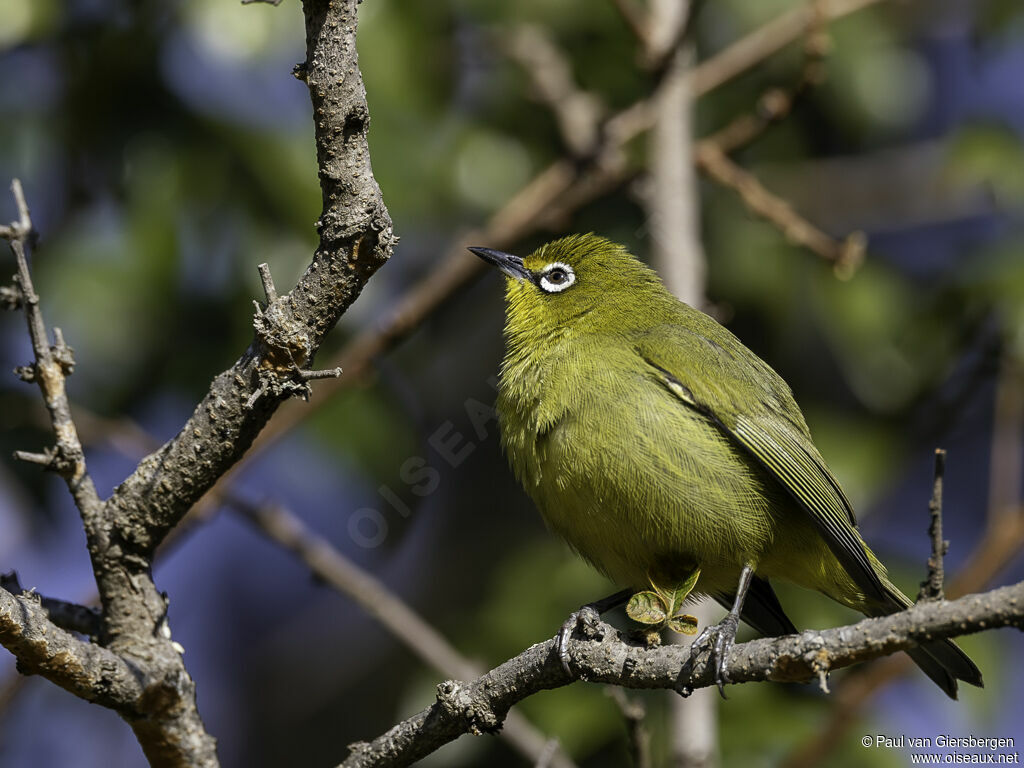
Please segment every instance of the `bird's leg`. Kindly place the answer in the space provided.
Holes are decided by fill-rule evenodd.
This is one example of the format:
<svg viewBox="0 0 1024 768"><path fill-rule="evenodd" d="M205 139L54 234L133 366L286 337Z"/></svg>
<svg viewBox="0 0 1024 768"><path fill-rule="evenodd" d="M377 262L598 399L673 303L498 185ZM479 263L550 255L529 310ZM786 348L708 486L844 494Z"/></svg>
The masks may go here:
<svg viewBox="0 0 1024 768"><path fill-rule="evenodd" d="M727 657L735 639L745 598L753 576L753 567L747 563L742 569L733 606L723 620L718 624L706 627L694 641L691 647L691 654L697 653L707 647L710 653L709 664L714 664L716 684L722 697L726 698L724 691L724 684L729 682Z"/></svg>
<svg viewBox="0 0 1024 768"><path fill-rule="evenodd" d="M593 622L604 613L626 602L632 594L633 590L625 589L601 599L583 606L569 616L560 629L556 637L559 655L563 669L568 675L572 675L569 664L569 641L575 629L579 626Z"/></svg>

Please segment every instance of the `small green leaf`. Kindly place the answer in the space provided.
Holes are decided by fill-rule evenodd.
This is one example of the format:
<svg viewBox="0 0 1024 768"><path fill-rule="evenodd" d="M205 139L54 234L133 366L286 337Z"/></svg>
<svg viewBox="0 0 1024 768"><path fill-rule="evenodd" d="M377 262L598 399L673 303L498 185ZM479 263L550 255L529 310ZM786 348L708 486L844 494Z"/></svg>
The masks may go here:
<svg viewBox="0 0 1024 768"><path fill-rule="evenodd" d="M668 609L663 598L655 592L649 591L643 591L635 594L631 597L626 607L626 613L633 620L639 623L651 625L664 624L668 615Z"/></svg>
<svg viewBox="0 0 1024 768"><path fill-rule="evenodd" d="M684 614L679 614L668 620L668 627L675 632L688 635L693 635L697 633L698 625L698 621L695 616Z"/></svg>
<svg viewBox="0 0 1024 768"><path fill-rule="evenodd" d="M694 588L700 576L701 572L697 567L682 585L679 586L676 590L676 596L677 604L680 604L690 593Z"/></svg>

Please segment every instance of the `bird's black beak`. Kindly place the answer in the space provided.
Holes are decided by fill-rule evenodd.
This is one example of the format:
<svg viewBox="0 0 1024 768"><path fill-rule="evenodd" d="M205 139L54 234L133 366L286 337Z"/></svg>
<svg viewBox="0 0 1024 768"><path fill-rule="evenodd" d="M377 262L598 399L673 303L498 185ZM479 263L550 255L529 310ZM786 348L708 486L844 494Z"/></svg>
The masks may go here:
<svg viewBox="0 0 1024 768"><path fill-rule="evenodd" d="M492 249L480 247L468 247L468 250L490 264L497 267L508 276L519 280L532 279L531 273L525 268L523 259L512 254Z"/></svg>

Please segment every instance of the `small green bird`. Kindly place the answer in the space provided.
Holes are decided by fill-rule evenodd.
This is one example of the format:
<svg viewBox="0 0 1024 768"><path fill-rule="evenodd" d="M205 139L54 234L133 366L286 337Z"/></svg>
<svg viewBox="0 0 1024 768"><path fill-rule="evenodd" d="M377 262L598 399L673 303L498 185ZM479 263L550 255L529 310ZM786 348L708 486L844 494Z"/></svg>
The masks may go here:
<svg viewBox="0 0 1024 768"><path fill-rule="evenodd" d="M685 584L731 608L723 622L704 631L697 644L710 643L719 688L728 681L726 661L740 618L768 637L795 633L768 580L778 578L813 589L870 617L889 615L912 605L859 535L852 506L814 445L801 412L783 378L716 321L673 297L654 272L619 245L590 234L569 236L543 246L525 259L488 248L469 249L507 274L506 354L502 367L497 405L503 445L514 471L550 526L592 565L627 590L599 603L604 609L640 589L668 595ZM957 696L957 679L982 687L981 672L953 641L940 640L907 651L916 664L952 698ZM573 627L568 622L562 633L563 664L567 662L566 640Z"/></svg>

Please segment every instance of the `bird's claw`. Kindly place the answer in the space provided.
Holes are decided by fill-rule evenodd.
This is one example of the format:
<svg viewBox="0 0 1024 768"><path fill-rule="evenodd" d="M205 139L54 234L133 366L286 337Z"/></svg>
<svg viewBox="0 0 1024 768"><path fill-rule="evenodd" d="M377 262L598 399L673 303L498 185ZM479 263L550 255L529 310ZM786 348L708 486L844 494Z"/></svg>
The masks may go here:
<svg viewBox="0 0 1024 768"><path fill-rule="evenodd" d="M720 694L723 699L727 698L724 689L725 684L730 682L728 675L728 654L734 643L739 622L739 617L729 614L719 624L708 626L697 636L691 647L691 654L695 656L707 650L709 656L708 663L714 666L714 678Z"/></svg>

